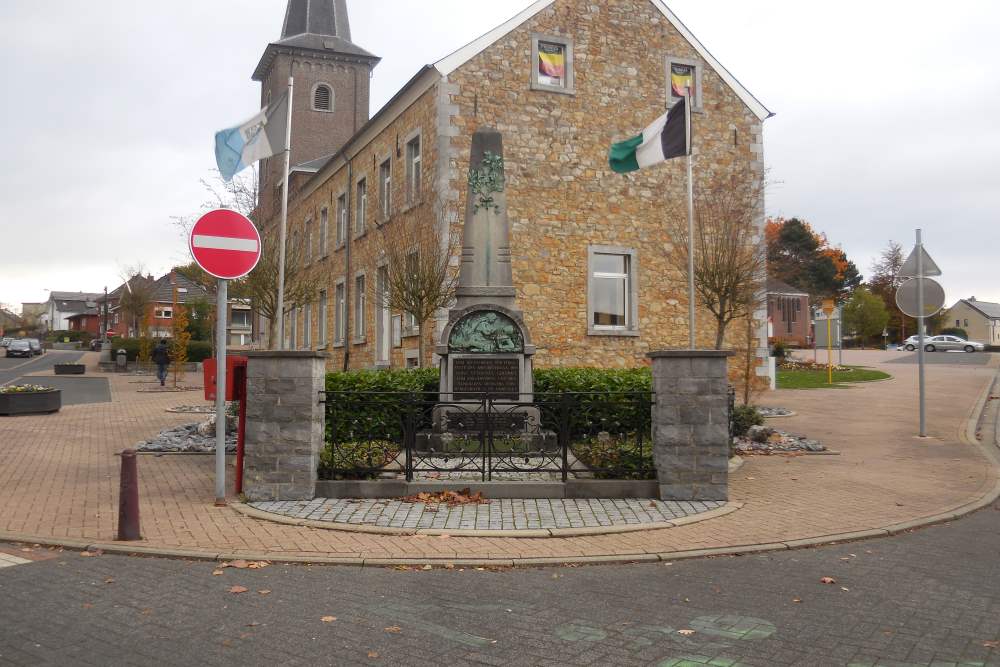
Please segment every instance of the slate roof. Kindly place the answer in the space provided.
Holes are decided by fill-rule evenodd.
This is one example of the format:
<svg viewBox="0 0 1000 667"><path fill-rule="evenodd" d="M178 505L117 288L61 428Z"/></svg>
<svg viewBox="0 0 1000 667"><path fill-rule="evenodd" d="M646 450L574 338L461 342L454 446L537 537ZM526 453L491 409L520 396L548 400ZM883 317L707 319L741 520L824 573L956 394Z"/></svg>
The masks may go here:
<svg viewBox="0 0 1000 667"><path fill-rule="evenodd" d="M975 300L965 299L960 300L990 319L1000 319L1000 304Z"/></svg>
<svg viewBox="0 0 1000 667"><path fill-rule="evenodd" d="M800 295L805 296L809 296L807 292L797 288L777 279L769 277L766 282L766 289L769 294Z"/></svg>
<svg viewBox="0 0 1000 667"><path fill-rule="evenodd" d="M304 50L322 54L347 56L376 63L381 59L352 42L346 0L289 0L282 31L281 39L268 45L252 77L253 81L263 81L276 54L286 50Z"/></svg>

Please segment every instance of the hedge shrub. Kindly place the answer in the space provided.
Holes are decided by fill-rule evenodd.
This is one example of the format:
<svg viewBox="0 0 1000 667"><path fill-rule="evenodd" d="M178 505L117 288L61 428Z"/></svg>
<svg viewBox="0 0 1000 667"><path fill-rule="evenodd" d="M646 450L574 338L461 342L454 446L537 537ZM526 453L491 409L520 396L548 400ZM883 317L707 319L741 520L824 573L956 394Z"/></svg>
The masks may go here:
<svg viewBox="0 0 1000 667"><path fill-rule="evenodd" d="M940 330L937 335L950 335L958 337L964 340L970 340L967 332L964 328L956 327L948 327Z"/></svg>
<svg viewBox="0 0 1000 667"><path fill-rule="evenodd" d="M134 361L138 358L139 348L142 340L138 338L127 338L114 337L111 342L112 355L116 355L118 350L122 349L126 350L128 361ZM192 341L188 343L187 358L188 362L193 363L201 362L212 357L212 346L210 342L200 341ZM159 339L154 339L154 348L157 343Z"/></svg>

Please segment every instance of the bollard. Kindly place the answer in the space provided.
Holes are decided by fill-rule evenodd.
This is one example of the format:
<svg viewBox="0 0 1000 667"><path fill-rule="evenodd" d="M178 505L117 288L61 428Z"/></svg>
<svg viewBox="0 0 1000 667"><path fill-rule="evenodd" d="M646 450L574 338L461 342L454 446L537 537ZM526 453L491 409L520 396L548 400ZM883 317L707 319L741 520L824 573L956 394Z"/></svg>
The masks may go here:
<svg viewBox="0 0 1000 667"><path fill-rule="evenodd" d="M136 541L141 539L140 528L138 478L136 451L131 449L122 451L121 457L120 500L117 541Z"/></svg>

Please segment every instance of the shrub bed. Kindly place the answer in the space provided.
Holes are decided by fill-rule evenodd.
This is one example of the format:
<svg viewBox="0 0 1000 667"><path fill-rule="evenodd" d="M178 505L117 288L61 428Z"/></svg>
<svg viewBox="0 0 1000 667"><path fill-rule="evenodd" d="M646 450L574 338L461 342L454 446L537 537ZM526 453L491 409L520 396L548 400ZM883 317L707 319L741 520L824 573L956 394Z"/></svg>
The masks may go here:
<svg viewBox="0 0 1000 667"><path fill-rule="evenodd" d="M111 342L111 346L112 356L116 355L118 350L125 349L127 354L128 361L137 361L142 339L136 338L127 338L114 337ZM212 357L212 346L210 342L204 341L190 341L187 350L187 361L193 363L201 362ZM155 339L153 345L150 347L151 351L159 339Z"/></svg>

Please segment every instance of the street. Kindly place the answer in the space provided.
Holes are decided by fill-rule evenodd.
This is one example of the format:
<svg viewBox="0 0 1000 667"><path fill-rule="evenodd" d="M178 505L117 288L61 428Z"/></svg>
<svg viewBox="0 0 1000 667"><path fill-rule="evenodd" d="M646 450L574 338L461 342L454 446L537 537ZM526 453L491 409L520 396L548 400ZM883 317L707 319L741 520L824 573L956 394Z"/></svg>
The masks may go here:
<svg viewBox="0 0 1000 667"><path fill-rule="evenodd" d="M60 351L50 350L44 354L30 359L0 357L0 385L9 384L25 375L47 371L51 370L56 363L74 363L83 356L83 352Z"/></svg>
<svg viewBox="0 0 1000 667"><path fill-rule="evenodd" d="M891 538L764 555L683 561L666 564L499 570L390 568L272 565L259 570L216 567L215 563L59 553L55 559L0 569L0 665L51 664L327 664L654 665L907 667L913 665L1000 665L1000 590L995 583L1000 571L1000 507L994 506L960 521ZM8 552L31 557L48 549L21 552L19 547Z"/></svg>

